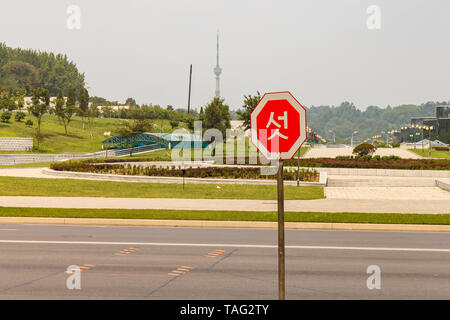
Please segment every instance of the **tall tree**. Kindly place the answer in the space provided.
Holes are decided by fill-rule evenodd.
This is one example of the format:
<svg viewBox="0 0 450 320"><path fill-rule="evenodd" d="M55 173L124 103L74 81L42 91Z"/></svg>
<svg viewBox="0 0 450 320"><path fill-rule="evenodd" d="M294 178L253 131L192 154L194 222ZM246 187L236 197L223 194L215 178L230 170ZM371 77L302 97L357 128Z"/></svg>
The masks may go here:
<svg viewBox="0 0 450 320"><path fill-rule="evenodd" d="M134 98L130 97L126 99L125 104L125 105L129 105L129 106L133 107L137 106L137 104Z"/></svg>
<svg viewBox="0 0 450 320"><path fill-rule="evenodd" d="M89 95L87 89L83 88L80 90L79 97L79 106L80 114L83 119L83 130L84 128L84 119L88 116L89 106Z"/></svg>
<svg viewBox="0 0 450 320"><path fill-rule="evenodd" d="M204 112L204 116L203 125L204 129L214 128L220 130L225 138L226 130L227 129L231 128L230 118L229 107L228 105L224 104L224 100L218 97L214 97L214 99L205 107Z"/></svg>
<svg viewBox="0 0 450 320"><path fill-rule="evenodd" d="M36 118L37 122L36 140L37 142L37 151L40 147L40 142L42 139L41 128L41 124L44 114L48 112L49 107L50 103L50 98L49 91L44 88L33 89L32 104L29 108L30 113Z"/></svg>
<svg viewBox="0 0 450 320"><path fill-rule="evenodd" d="M241 110L237 111L238 119L244 121L244 126L245 130L250 129L250 117L251 113L257 105L261 99L261 96L259 91L256 92L258 93L254 96L250 95L244 96L244 101L243 110Z"/></svg>
<svg viewBox="0 0 450 320"><path fill-rule="evenodd" d="M65 130L65 134L67 137L68 133L68 128L69 124L71 121L73 116L77 113L78 109L74 103L73 102L73 97L71 97L70 105L69 103L69 99L67 100L67 104L66 102L63 95L62 91L60 90L57 97L55 104L55 111L56 115L60 118L63 123Z"/></svg>

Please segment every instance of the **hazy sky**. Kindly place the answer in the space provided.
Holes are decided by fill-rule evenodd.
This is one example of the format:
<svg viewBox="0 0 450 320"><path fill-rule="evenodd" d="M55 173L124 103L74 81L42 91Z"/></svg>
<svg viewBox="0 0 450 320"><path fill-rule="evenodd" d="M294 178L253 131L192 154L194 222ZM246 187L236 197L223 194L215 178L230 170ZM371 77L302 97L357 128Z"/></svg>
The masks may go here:
<svg viewBox="0 0 450 320"><path fill-rule="evenodd" d="M216 31L220 31L220 64L223 69L221 81L222 95L233 110L241 107L244 93L290 90L305 106L325 104L336 105L345 100L354 102L361 110L370 105L393 105L450 99L450 1L446 0L218 0L38 0L1 1L0 42L5 42L8 46L46 50L67 54L85 74L90 94L123 101L131 95L139 102L186 107L187 103L189 64L193 64L192 106L198 108L213 98L215 87ZM65 26L69 16L66 12L68 5L78 5L81 10L81 30L70 30ZM369 30L365 24L369 16L366 11L369 5L378 5L381 10L381 30Z"/></svg>

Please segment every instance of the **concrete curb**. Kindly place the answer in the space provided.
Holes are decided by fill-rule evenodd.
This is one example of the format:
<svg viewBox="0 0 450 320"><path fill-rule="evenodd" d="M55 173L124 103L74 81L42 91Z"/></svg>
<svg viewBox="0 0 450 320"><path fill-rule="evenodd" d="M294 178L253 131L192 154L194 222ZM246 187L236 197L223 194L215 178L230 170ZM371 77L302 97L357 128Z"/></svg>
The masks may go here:
<svg viewBox="0 0 450 320"><path fill-rule="evenodd" d="M441 179L437 179L436 182L436 186L442 189L450 192L450 181L446 181Z"/></svg>
<svg viewBox="0 0 450 320"><path fill-rule="evenodd" d="M104 174L82 172L58 171L47 168L42 169L43 174L61 177L76 178L81 178L93 180L121 181L128 182L138 182L161 183L183 183L183 178L179 177L137 176L126 175ZM263 179L226 179L204 178L184 178L185 183L219 184L235 184L258 185L276 185L278 181L270 179L265 180ZM320 173L319 182L300 182L299 186L326 186L327 182L327 173ZM297 185L297 181L289 181L285 180L284 185Z"/></svg>
<svg viewBox="0 0 450 320"><path fill-rule="evenodd" d="M91 225L114 226L142 226L165 227L204 228L246 228L277 229L277 222L243 221L215 221L193 220L168 220L134 219L113 219L91 218L48 218L26 217L0 217L0 224L36 224L59 225ZM286 222L285 228L295 230L299 229L312 230L336 230L381 231L431 232L450 232L450 225L425 225L403 224L375 224L353 223L326 223L304 222Z"/></svg>

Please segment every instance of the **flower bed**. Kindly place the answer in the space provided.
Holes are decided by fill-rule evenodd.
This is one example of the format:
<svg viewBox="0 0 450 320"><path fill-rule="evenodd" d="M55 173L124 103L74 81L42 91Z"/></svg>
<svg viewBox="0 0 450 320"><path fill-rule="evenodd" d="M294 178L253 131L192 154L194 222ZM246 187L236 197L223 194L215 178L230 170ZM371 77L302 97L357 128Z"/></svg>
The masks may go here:
<svg viewBox="0 0 450 320"><path fill-rule="evenodd" d="M450 170L450 159L401 159L395 156L383 156L385 157L367 155L362 157L356 156L343 156L335 158L326 158L300 159L300 167L307 167L342 168L362 168L366 169L370 168L379 169L394 169L417 170ZM170 161L170 159L136 158L118 158L114 159L91 159L79 162L82 163L112 163L110 164L125 162L142 162L165 161ZM254 158L252 162L247 156L246 158L240 158L238 163L237 158L234 159L234 164L240 164L261 165L261 163ZM285 166L298 166L297 159L292 159L284 162ZM212 158L207 160L219 160ZM224 158L222 163L226 163Z"/></svg>
<svg viewBox="0 0 450 320"><path fill-rule="evenodd" d="M185 169L173 166L169 168L153 166L144 166L125 164L88 163L85 161L77 161L79 162L55 163L51 164L51 169L59 171L89 172L92 173L127 175L148 176L161 176L180 177L205 178L238 179L274 179L274 175L261 175L261 168L231 167L206 167L194 168L190 167ZM311 169L300 169L300 181L318 182L320 174L317 170ZM297 171L293 172L284 171L283 175L285 180L297 180Z"/></svg>

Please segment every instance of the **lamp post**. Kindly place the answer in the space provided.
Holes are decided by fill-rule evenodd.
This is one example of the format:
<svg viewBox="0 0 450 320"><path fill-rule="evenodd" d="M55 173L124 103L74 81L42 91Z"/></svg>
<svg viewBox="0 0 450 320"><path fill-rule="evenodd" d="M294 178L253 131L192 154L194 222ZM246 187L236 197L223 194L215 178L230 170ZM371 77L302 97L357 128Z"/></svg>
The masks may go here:
<svg viewBox="0 0 450 320"><path fill-rule="evenodd" d="M336 143L335 136L335 135L334 131L330 130L328 130L329 133L333 133L333 142Z"/></svg>
<svg viewBox="0 0 450 320"><path fill-rule="evenodd" d="M351 142L351 146L353 149L353 135L358 133L358 131L354 131L353 133L352 131Z"/></svg>
<svg viewBox="0 0 450 320"><path fill-rule="evenodd" d="M430 131L428 134L429 146L429 148L428 152L430 158L431 156L431 151L432 145L431 147L431 142ZM430 126L429 129L429 130L433 130L434 128L434 126Z"/></svg>

